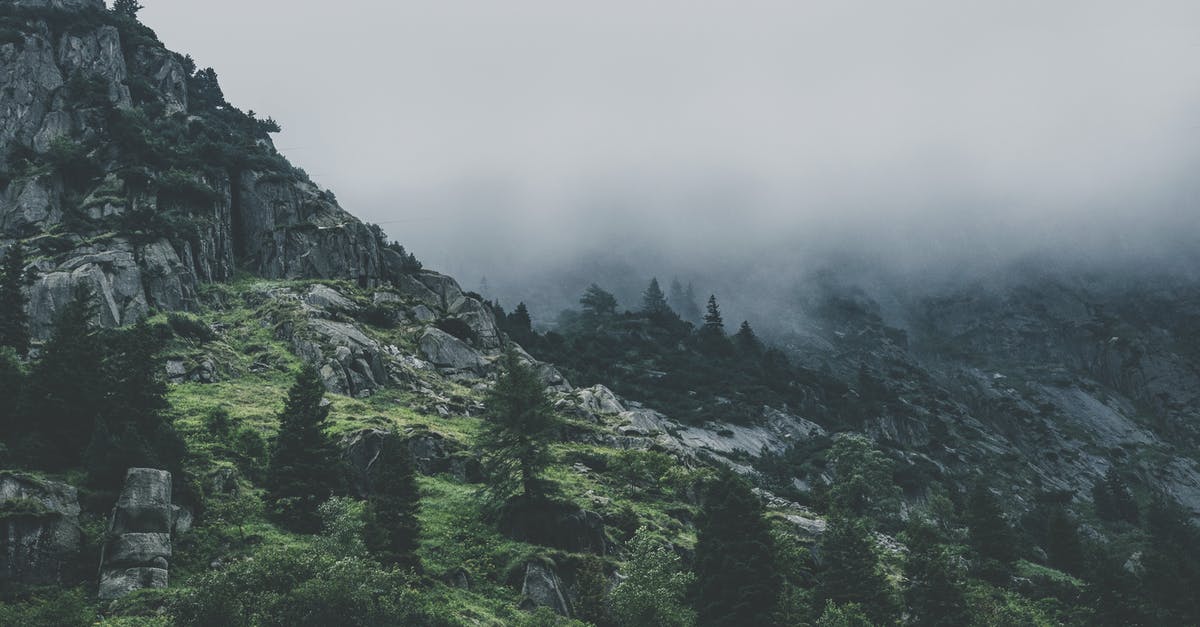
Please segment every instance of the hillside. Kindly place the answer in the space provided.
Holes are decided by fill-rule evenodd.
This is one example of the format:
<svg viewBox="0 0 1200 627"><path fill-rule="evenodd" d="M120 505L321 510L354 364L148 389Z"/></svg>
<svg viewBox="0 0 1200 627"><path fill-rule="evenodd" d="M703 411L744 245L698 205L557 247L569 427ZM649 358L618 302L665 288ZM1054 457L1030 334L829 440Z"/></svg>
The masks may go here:
<svg viewBox="0 0 1200 627"><path fill-rule="evenodd" d="M131 10L108 10L100 0L3 0L0 4L0 276L0 440L0 623L38 625L396 625L1187 624L1200 616L1188 587L1200 581L1197 401L1200 390L1197 282L1185 277L1093 282L1031 275L1010 285L911 297L875 294L823 274L796 289L794 332L767 341L721 320L715 299L705 320L684 321L658 292L641 310L621 311L599 291L547 333L423 265L378 227L360 222L273 147L277 123L226 103L215 72L167 49ZM411 530L406 549L380 549L380 537ZM388 506L408 512L385 525L379 518Z"/></svg>

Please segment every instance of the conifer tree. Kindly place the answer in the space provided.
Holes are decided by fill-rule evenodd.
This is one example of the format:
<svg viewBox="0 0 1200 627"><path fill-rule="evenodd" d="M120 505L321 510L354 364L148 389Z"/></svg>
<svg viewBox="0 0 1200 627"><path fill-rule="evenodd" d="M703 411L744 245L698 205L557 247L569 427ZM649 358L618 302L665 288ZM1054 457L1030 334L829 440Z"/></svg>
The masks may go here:
<svg viewBox="0 0 1200 627"><path fill-rule="evenodd" d="M970 623L967 603L963 593L963 574L953 567L952 557L945 547L938 543L936 530L925 522L918 522L911 525L907 531L907 541L909 551L904 570L906 583L905 594L906 609L912 614L911 624L924 627L955 627Z"/></svg>
<svg viewBox="0 0 1200 627"><path fill-rule="evenodd" d="M15 439L14 436L21 435L18 422L18 412L20 408L22 394L26 384L25 377L20 361L15 351L8 347L0 347L0 436L11 448Z"/></svg>
<svg viewBox="0 0 1200 627"><path fill-rule="evenodd" d="M326 423L330 408L322 403L326 389L318 372L312 365L306 364L298 374L288 393L284 409L279 415L280 428L275 440L266 475L267 496L273 507L272 513L278 522L295 532L314 533L320 530L321 523L317 508L340 487L342 474L339 469L338 452L333 441L325 432Z"/></svg>
<svg viewBox="0 0 1200 627"><path fill-rule="evenodd" d="M703 329L708 332L714 335L719 334L723 336L725 332L723 321L715 295L710 295L706 307Z"/></svg>
<svg viewBox="0 0 1200 627"><path fill-rule="evenodd" d="M494 498L503 499L518 493L531 500L539 500L546 495L547 487L541 476L552 460L550 453L549 444L559 423L541 382L532 368L521 361L515 350L510 348L502 358L501 373L484 401L489 420L485 424L484 433L480 440L485 448L482 462Z"/></svg>
<svg viewBox="0 0 1200 627"><path fill-rule="evenodd" d="M743 321L740 326L738 331L734 334L733 339L734 346L740 354L749 357L756 357L761 355L763 350L763 345L753 330L748 321Z"/></svg>
<svg viewBox="0 0 1200 627"><path fill-rule="evenodd" d="M601 288L593 282L587 289L579 301L583 309L584 314L596 317L602 317L615 315L617 309L618 303L614 295Z"/></svg>
<svg viewBox="0 0 1200 627"><path fill-rule="evenodd" d="M1084 558L1083 546L1079 536L1077 524L1071 518L1064 507L1057 505L1052 510L1047 520L1046 539L1046 545L1045 549L1051 566L1063 571L1074 574L1079 573L1082 569Z"/></svg>
<svg viewBox="0 0 1200 627"><path fill-rule="evenodd" d="M40 359L31 371L26 399L29 408L25 415L34 420L33 428L44 437L49 448L44 459L31 461L49 466L74 465L79 462L93 432L104 393L104 375L102 367L103 348L93 324L96 309L90 289L81 283L75 288L72 300L63 308L54 323L51 337L42 350Z"/></svg>
<svg viewBox="0 0 1200 627"><path fill-rule="evenodd" d="M724 467L704 489L703 505L698 524L695 557L697 611L700 625L728 627L768 624L776 606L782 585L782 579L774 559L774 542L763 511L763 505L746 481Z"/></svg>
<svg viewBox="0 0 1200 627"><path fill-rule="evenodd" d="M167 387L160 375L158 356L165 341L144 321L127 330L107 332L104 337L104 394L96 420L96 427L85 455L89 484L110 488L118 488L127 468L138 466L167 469L178 476L185 449L183 441L174 430L167 416Z"/></svg>
<svg viewBox="0 0 1200 627"><path fill-rule="evenodd" d="M28 315L26 309L27 299L23 289L25 282L25 256L23 247L19 242L12 245L5 254L0 272L0 346L9 346L19 355L24 355L28 352L30 340Z"/></svg>
<svg viewBox="0 0 1200 627"><path fill-rule="evenodd" d="M143 7L138 0L114 0L112 10L115 14L131 18L136 18L137 14Z"/></svg>
<svg viewBox="0 0 1200 627"><path fill-rule="evenodd" d="M528 344L534 335L531 317L524 302L520 302L513 312L509 313L506 320L506 330L515 341L524 344Z"/></svg>
<svg viewBox="0 0 1200 627"><path fill-rule="evenodd" d="M1190 513L1166 495L1160 495L1150 503L1146 513L1146 529L1150 540L1143 554L1143 588L1146 595L1153 603L1152 609L1156 619L1155 624L1168 624L1193 625L1200 624L1200 595L1195 594L1200 587L1200 527L1193 523Z"/></svg>
<svg viewBox="0 0 1200 627"><path fill-rule="evenodd" d="M892 621L895 608L891 589L880 567L877 549L864 520L836 512L827 519L827 527L820 541L820 550L824 567L819 574L817 593L818 607L832 601L838 604L853 603L860 605L877 624L885 624Z"/></svg>
<svg viewBox="0 0 1200 627"><path fill-rule="evenodd" d="M366 504L364 538L367 547L381 563L406 569L420 569L420 562L416 552L419 544L419 522L417 516L420 504L420 496L415 476L415 468L408 444L395 435L389 435L384 438L377 458L370 470L370 493Z"/></svg>
<svg viewBox="0 0 1200 627"><path fill-rule="evenodd" d="M656 278L653 277L647 288L643 294L643 301L641 313L653 319L669 316L673 313L659 284Z"/></svg>
<svg viewBox="0 0 1200 627"><path fill-rule="evenodd" d="M991 560L1001 566L1006 566L1014 561L1016 557L1015 536L1004 516L998 500L982 481L975 486L969 497L965 516L969 531L969 539L972 547L984 560Z"/></svg>

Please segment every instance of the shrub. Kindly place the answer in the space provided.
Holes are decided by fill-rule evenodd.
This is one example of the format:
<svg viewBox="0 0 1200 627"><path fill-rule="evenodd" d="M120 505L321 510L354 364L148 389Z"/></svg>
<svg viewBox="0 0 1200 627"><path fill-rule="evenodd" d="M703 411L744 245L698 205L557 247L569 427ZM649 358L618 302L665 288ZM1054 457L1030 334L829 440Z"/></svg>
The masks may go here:
<svg viewBox="0 0 1200 627"><path fill-rule="evenodd" d="M208 325L198 319L188 315L180 313L170 313L168 316L168 324L177 336L188 339L196 340L201 343L205 343L215 340L217 336Z"/></svg>

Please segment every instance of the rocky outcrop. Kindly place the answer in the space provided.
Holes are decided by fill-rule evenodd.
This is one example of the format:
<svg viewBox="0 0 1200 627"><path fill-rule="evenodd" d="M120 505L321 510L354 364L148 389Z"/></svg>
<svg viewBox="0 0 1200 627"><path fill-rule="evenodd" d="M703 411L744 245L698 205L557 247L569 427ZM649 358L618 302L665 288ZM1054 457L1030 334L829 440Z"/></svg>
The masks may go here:
<svg viewBox="0 0 1200 627"><path fill-rule="evenodd" d="M431 327L425 329L418 340L418 346L422 356L439 368L455 371L480 371L485 364L481 354L465 342L437 328Z"/></svg>
<svg viewBox="0 0 1200 627"><path fill-rule="evenodd" d="M81 532L78 520L80 509L76 488L66 484L11 472L2 472L0 476L0 579L25 584L48 584L61 583L69 563L77 557L81 546Z"/></svg>
<svg viewBox="0 0 1200 627"><path fill-rule="evenodd" d="M411 455L415 469L422 475L450 474L460 481L476 483L482 479L482 473L478 460L466 453L464 446L436 432L420 429L410 431L402 436ZM381 453L384 438L388 437L390 432L377 429L367 429L348 436L343 442L344 454L349 470L351 488L355 495L365 499L370 493L370 471Z"/></svg>
<svg viewBox="0 0 1200 627"><path fill-rule="evenodd" d="M535 560L526 564L521 593L523 597L522 607L528 609L539 607L547 607L561 616L570 617L573 613L563 584L552 565L540 560Z"/></svg>
<svg viewBox="0 0 1200 627"><path fill-rule="evenodd" d="M172 555L171 532L177 525L178 515L172 506L171 474L166 471L144 468L131 468L127 472L123 488L112 515L109 527L109 540L104 547L101 558L99 596L103 599L115 599L138 589L167 586L169 561Z"/></svg>

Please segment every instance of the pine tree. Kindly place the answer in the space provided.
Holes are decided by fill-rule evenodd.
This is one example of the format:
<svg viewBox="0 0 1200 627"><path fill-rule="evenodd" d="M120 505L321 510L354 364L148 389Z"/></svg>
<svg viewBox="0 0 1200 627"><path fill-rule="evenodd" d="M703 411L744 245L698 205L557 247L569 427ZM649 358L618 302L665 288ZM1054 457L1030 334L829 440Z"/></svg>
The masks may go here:
<svg viewBox="0 0 1200 627"><path fill-rule="evenodd" d="M529 500L539 500L546 495L547 487L540 476L552 460L549 445L559 424L543 385L532 368L522 362L516 352L510 348L502 359L501 373L485 400L485 407L489 418L480 441L484 444L483 466L494 498L503 499L519 492Z"/></svg>
<svg viewBox="0 0 1200 627"><path fill-rule="evenodd" d="M753 330L748 321L743 321L740 326L738 331L734 334L733 339L734 346L740 354L749 357L757 357L761 355L763 350L763 345Z"/></svg>
<svg viewBox="0 0 1200 627"><path fill-rule="evenodd" d="M597 284L593 283L587 289L579 301L583 309L584 314L596 317L615 316L618 304L615 296L601 288Z"/></svg>
<svg viewBox="0 0 1200 627"><path fill-rule="evenodd" d="M970 544L977 553L986 560L992 560L1002 566L1006 566L1014 561L1016 557L1015 534L1004 517L1003 512L997 499L984 483L978 483L972 491L969 497L965 516L969 531Z"/></svg>
<svg viewBox="0 0 1200 627"><path fill-rule="evenodd" d="M1046 545L1045 549L1048 556L1050 565L1062 571L1074 574L1081 572L1084 560L1083 546L1079 536L1077 524L1071 518L1064 507L1058 505L1051 511L1047 521L1046 538Z"/></svg>
<svg viewBox="0 0 1200 627"><path fill-rule="evenodd" d="M723 321L715 295L710 295L706 307L706 312L704 318L703 330L715 335L719 334L723 336L725 332Z"/></svg>
<svg viewBox="0 0 1200 627"><path fill-rule="evenodd" d="M1193 625L1200 624L1200 596L1195 593L1200 587L1200 527L1193 523L1189 512L1167 496L1161 495L1149 504L1146 515L1146 527L1149 537L1148 545L1143 553L1143 588L1147 597L1152 600L1157 620L1155 624L1170 624Z"/></svg>
<svg viewBox="0 0 1200 627"><path fill-rule="evenodd" d="M904 569L906 582L905 595L906 607L913 616L911 624L924 627L955 627L970 623L967 603L963 593L963 575L952 564L952 557L945 547L937 543L937 531L926 523L919 522L911 525L907 531L909 552Z"/></svg>
<svg viewBox="0 0 1200 627"><path fill-rule="evenodd" d="M679 311L681 316L686 320L697 324L702 321L702 314L696 302L696 298L694 286L690 281L685 290L683 303Z"/></svg>
<svg viewBox="0 0 1200 627"><path fill-rule="evenodd" d="M112 10L115 14L135 19L139 11L144 8L137 0L114 0Z"/></svg>
<svg viewBox="0 0 1200 627"><path fill-rule="evenodd" d="M11 448L15 440L15 436L22 435L18 421L21 397L26 384L25 377L20 361L15 351L8 347L0 347L0 436ZM8 461L4 458L0 463Z"/></svg>
<svg viewBox="0 0 1200 627"><path fill-rule="evenodd" d="M520 302L513 312L508 314L504 326L505 330L512 338L516 342L527 345L533 340L535 335L532 328L532 319L524 302Z"/></svg>
<svg viewBox="0 0 1200 627"><path fill-rule="evenodd" d="M643 301L641 313L653 319L668 317L673 313L659 284L656 278L653 277L647 288L643 294Z"/></svg>
<svg viewBox="0 0 1200 627"><path fill-rule="evenodd" d="M367 547L382 564L408 569L420 569L420 562L416 552L419 545L420 526L417 516L420 505L420 496L415 475L415 468L408 444L395 435L390 435L384 438L378 455L370 470L370 491L365 510L366 523L364 537Z"/></svg>
<svg viewBox="0 0 1200 627"><path fill-rule="evenodd" d="M330 408L322 403L326 389L318 372L312 365L306 364L298 374L288 393L284 409L278 416L280 425L266 474L267 496L273 507L273 515L281 524L294 531L311 534L319 531L321 522L317 512L319 505L330 497L341 485L342 474L339 470L337 449L333 441L325 432L326 423Z"/></svg>
<svg viewBox="0 0 1200 627"><path fill-rule="evenodd" d="M696 593L699 624L709 626L735 626L768 624L775 609L782 585L782 579L774 559L773 538L763 514L763 505L746 481L726 468L719 471L718 476L705 486L702 509L697 526L697 543L695 551Z"/></svg>
<svg viewBox="0 0 1200 627"><path fill-rule="evenodd" d="M12 245L5 254L0 272L0 346L8 346L15 350L18 355L24 355L28 352L30 340L28 314L26 309L27 299L23 290L25 282L25 256L23 247L19 242Z"/></svg>
<svg viewBox="0 0 1200 627"><path fill-rule="evenodd" d="M115 489L122 481L127 468L136 466L162 468L178 475L186 447L168 420L167 386L161 377L158 356L164 345L164 339L142 320L128 330L108 332L104 338L104 394L96 421L96 427L85 455L89 484Z"/></svg>
<svg viewBox="0 0 1200 627"><path fill-rule="evenodd" d="M835 513L827 519L827 526L819 545L824 567L820 573L817 593L818 607L830 602L839 604L852 603L860 605L877 624L885 624L892 621L895 610L891 589L880 567L878 554L867 523L862 519Z"/></svg>
<svg viewBox="0 0 1200 627"><path fill-rule="evenodd" d="M44 459L32 460L35 464L51 466L74 465L81 461L83 452L96 425L96 420L104 394L104 373L102 367L103 348L93 324L96 310L90 289L81 283L76 288L72 299L59 314L53 326L52 335L41 351L41 358L32 369L26 400L29 408L25 415L36 421L33 426L49 446Z"/></svg>

